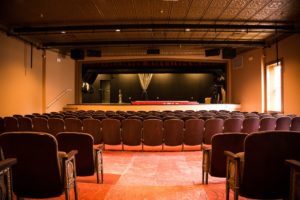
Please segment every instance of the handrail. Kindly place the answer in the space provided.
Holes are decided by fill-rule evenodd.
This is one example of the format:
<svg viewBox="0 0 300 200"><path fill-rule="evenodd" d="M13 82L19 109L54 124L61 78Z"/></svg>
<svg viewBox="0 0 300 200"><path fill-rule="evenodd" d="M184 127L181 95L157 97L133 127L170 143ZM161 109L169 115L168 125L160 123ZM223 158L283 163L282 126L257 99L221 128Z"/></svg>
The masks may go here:
<svg viewBox="0 0 300 200"><path fill-rule="evenodd" d="M48 109L53 105L59 100L67 94L67 93L72 91L73 90L69 88L64 90L54 98L54 100L49 103L46 107L46 109Z"/></svg>

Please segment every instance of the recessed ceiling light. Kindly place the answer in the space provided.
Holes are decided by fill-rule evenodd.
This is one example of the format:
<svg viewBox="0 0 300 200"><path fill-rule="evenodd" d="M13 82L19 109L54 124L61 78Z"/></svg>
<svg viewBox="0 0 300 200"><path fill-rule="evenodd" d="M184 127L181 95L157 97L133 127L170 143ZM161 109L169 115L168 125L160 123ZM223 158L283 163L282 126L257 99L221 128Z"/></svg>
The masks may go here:
<svg viewBox="0 0 300 200"><path fill-rule="evenodd" d="M160 10L160 13L163 14L164 12L164 10Z"/></svg>
<svg viewBox="0 0 300 200"><path fill-rule="evenodd" d="M119 29L114 30L117 32L118 32L122 31Z"/></svg>
<svg viewBox="0 0 300 200"><path fill-rule="evenodd" d="M61 31L61 34L66 34L66 31Z"/></svg>
<svg viewBox="0 0 300 200"><path fill-rule="evenodd" d="M185 29L186 32L190 32L192 30L188 28Z"/></svg>

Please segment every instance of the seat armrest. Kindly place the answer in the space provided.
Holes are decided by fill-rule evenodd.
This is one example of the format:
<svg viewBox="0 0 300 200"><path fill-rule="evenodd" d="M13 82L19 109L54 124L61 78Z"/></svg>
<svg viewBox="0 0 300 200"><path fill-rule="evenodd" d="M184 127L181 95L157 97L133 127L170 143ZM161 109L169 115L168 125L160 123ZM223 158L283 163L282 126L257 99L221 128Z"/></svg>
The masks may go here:
<svg viewBox="0 0 300 200"><path fill-rule="evenodd" d="M294 160L286 160L286 164L287 164L291 167L298 171L300 171L300 161Z"/></svg>
<svg viewBox="0 0 300 200"><path fill-rule="evenodd" d="M1 171L7 168L12 166L13 165L17 163L17 159L13 158L7 158L9 159L5 159L1 161L0 162L0 171Z"/></svg>
<svg viewBox="0 0 300 200"><path fill-rule="evenodd" d="M227 157L229 159L236 160L240 160L240 157L233 153L234 152L228 151L224 151L224 153Z"/></svg>
<svg viewBox="0 0 300 200"><path fill-rule="evenodd" d="M96 144L98 145L93 145L93 149L96 151L102 151L103 149L103 144Z"/></svg>
<svg viewBox="0 0 300 200"><path fill-rule="evenodd" d="M211 151L211 145L203 145L202 147L203 151Z"/></svg>

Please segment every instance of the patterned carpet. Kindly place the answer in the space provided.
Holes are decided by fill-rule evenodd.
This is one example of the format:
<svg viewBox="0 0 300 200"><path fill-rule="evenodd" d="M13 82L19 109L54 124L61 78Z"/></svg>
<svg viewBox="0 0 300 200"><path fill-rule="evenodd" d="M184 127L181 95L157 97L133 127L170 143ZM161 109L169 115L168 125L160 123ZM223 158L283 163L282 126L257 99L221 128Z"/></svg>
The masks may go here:
<svg viewBox="0 0 300 200"><path fill-rule="evenodd" d="M78 177L79 200L169 200L205 200L209 199L216 200L221 200L225 199L225 179L221 178L209 177L209 185L202 185L201 180L202 151L171 151L167 152L153 151L142 152L138 151L104 151L104 184L96 184L96 176L84 177ZM64 199L63 194L61 197L52 199ZM72 194L71 199L74 199Z"/></svg>

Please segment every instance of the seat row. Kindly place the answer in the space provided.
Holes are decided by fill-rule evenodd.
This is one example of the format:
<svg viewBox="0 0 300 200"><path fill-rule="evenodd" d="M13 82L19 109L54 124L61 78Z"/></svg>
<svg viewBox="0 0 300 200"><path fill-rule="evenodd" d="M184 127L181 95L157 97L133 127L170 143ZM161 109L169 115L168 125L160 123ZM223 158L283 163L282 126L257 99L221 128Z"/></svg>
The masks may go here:
<svg viewBox="0 0 300 200"><path fill-rule="evenodd" d="M169 119L164 121L159 119L149 119L145 120L133 119L128 119L122 120L108 118L103 120L89 119L80 120L75 118L62 119L56 118L51 118L47 119L37 117L32 119L24 117L20 118L4 117L5 131L29 131L48 132L55 136L58 132L83 132L91 134L94 138L95 145L102 143L110 145L123 145L136 146L141 145L153 146L166 145L170 146L187 145L192 145L211 144L211 140L212 136L218 133L235 132L242 132L247 134L258 131L277 130L300 130L300 117L296 117L292 119L288 117L272 118L245 118L247 119L232 118L224 120L219 118L209 119L205 121L201 119L191 119L184 121L180 119Z"/></svg>

